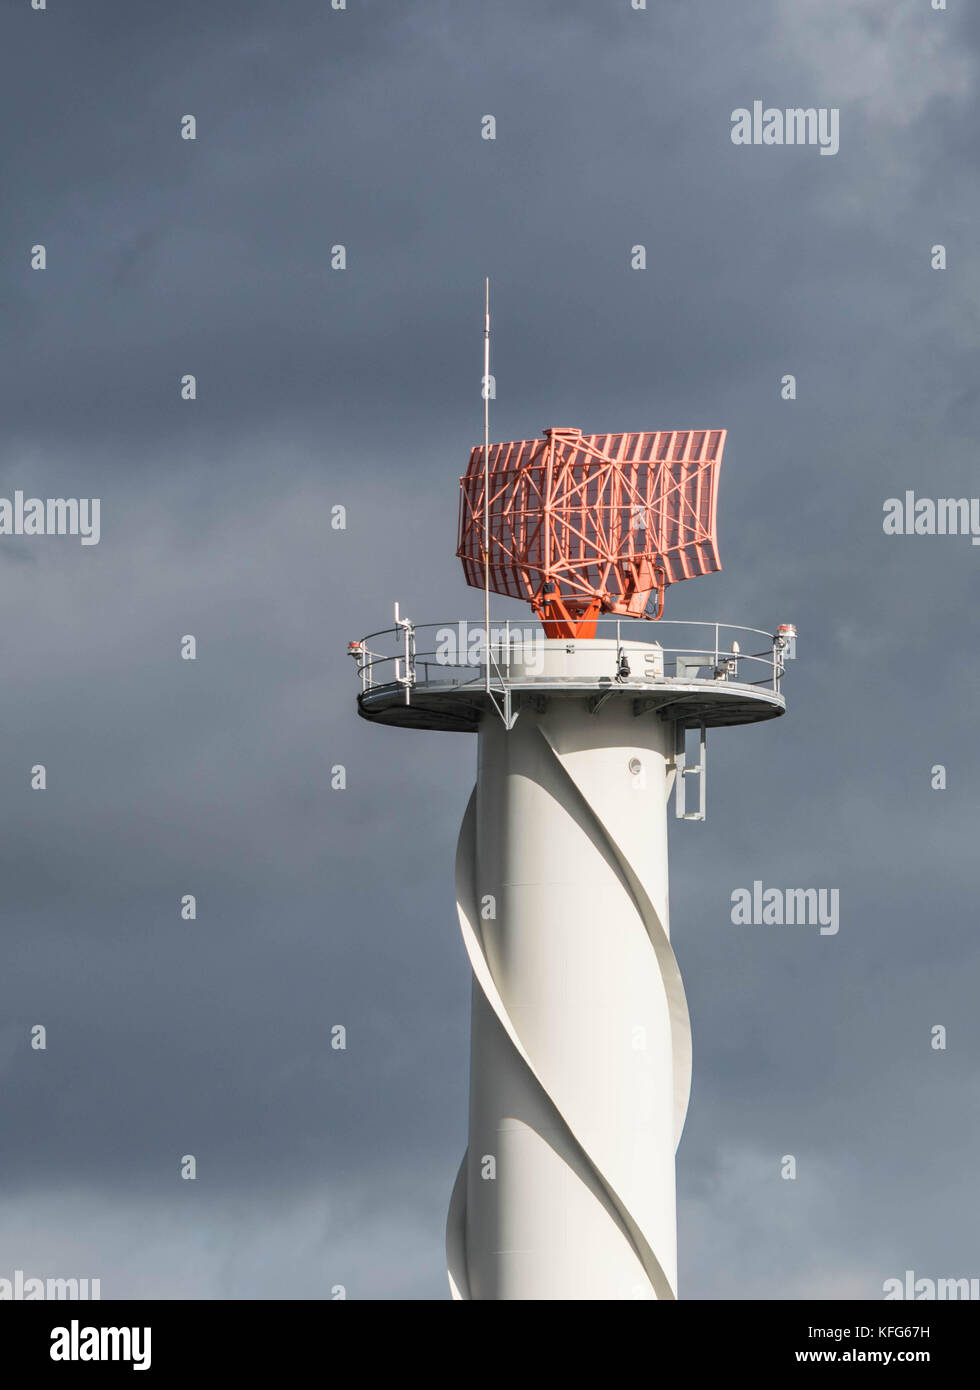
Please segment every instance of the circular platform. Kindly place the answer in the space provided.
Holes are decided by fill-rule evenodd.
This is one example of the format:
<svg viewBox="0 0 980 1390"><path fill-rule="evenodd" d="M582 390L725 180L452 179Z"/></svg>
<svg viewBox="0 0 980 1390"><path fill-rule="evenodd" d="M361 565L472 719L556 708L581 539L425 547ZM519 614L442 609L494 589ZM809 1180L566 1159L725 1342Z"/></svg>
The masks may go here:
<svg viewBox="0 0 980 1390"><path fill-rule="evenodd" d="M474 732L488 712L505 708L513 718L525 707L542 708L550 700L587 699L596 715L609 702L630 701L637 717L658 717L685 727L719 727L757 722L783 715L786 705L779 684L783 669L777 655L721 651L718 644L667 649L656 642L609 639L550 639L530 628L491 645L491 692L486 690L485 649L470 651L448 639L455 629L445 625L438 631L448 635L439 649L419 654L415 649L416 628L395 632L405 648L402 656L371 651L364 645L358 713L368 721L429 730ZM699 625L715 633L721 625Z"/></svg>

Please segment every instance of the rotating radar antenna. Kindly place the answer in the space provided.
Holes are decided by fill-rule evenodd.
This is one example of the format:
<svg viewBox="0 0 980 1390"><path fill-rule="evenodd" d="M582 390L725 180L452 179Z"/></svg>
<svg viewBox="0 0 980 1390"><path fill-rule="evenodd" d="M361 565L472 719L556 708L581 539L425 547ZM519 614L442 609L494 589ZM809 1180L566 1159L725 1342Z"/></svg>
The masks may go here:
<svg viewBox="0 0 980 1390"><path fill-rule="evenodd" d="M661 618L666 588L680 580L721 570L716 535L718 477L727 433L721 429L584 435L579 429L551 427L539 438L474 448L460 486L458 549L468 584L529 602L550 636L593 637L600 614Z"/></svg>

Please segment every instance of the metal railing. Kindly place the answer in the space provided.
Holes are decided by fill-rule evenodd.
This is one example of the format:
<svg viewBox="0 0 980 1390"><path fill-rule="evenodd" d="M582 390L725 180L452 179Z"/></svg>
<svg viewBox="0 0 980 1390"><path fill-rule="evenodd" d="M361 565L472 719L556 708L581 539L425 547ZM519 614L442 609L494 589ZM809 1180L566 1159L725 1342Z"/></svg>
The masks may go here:
<svg viewBox="0 0 980 1390"><path fill-rule="evenodd" d="M545 635L542 625L532 617L491 622L488 645L485 626L458 619L448 623L414 624L400 617L396 604L394 627L375 632L348 645L365 693L383 686L402 686L409 704L413 687L426 684L506 692L510 688L512 664L521 664L514 678L520 684L533 684L533 673L528 670L527 652L541 651ZM598 619L595 639L589 639L589 650L601 653L606 646L613 661L619 657L623 642L645 642L663 655L663 680L722 680L779 691L787 660L795 656L795 630L772 632L728 623L661 620L655 624L641 619L611 617ZM686 630L697 629L690 641L668 646L664 639L685 638ZM578 638L562 638L567 648L574 649ZM489 645L490 679L486 671Z"/></svg>

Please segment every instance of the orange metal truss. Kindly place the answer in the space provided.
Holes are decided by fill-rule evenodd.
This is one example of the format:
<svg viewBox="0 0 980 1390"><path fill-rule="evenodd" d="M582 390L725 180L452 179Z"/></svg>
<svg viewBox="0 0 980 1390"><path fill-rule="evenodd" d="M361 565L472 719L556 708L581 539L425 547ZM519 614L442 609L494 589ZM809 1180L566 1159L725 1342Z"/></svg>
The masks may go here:
<svg viewBox="0 0 980 1390"><path fill-rule="evenodd" d="M667 585L721 569L716 540L717 487L726 431L659 431L631 434L584 435L575 428L546 429L543 438L489 446L489 586L494 592L529 601L550 636L593 636L601 612L660 618ZM460 480L459 549L468 585L485 587L484 514L484 449L473 448L466 473ZM646 614L652 601L657 611Z"/></svg>

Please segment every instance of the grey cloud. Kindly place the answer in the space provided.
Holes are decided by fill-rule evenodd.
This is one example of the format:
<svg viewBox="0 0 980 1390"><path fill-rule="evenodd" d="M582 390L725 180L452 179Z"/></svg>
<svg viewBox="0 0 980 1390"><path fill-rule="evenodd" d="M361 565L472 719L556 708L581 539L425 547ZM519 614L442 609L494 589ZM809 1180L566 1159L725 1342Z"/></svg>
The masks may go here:
<svg viewBox="0 0 980 1390"><path fill-rule="evenodd" d="M0 285L6 316L0 493L102 496L101 544L0 538L4 959L0 980L0 1075L6 1096L0 1267L97 1272L114 1292L161 1296L297 1296L349 1280L357 1297L444 1297L443 1214L466 1133L468 969L456 927L451 880L455 834L475 768L473 741L369 727L356 719L347 640L388 624L394 598L419 622L475 612L455 560L456 480L480 431L481 277L493 277L495 436L518 439L556 422L594 429L727 425L721 508L722 574L670 592L668 616L800 626L786 720L712 738L708 825L677 827L672 846L672 931L693 1009L696 1089L678 1163L682 1292L689 1296L872 1296L890 1274L971 1272L977 1229L956 1163L977 1149L971 1106L977 1055L974 836L977 551L964 541L883 536L880 504L906 487L946 496L976 493L975 159L978 19L909 5L652 6L382 3L138 7L109 1L39 14L8 5L0 96L8 139ZM729 894L752 880L840 888L841 932L831 939L730 924ZM732 147L729 112L754 99L841 106L841 153ZM175 1176L184 1152L202 1164L197 1186ZM178 920L181 893L199 894L197 923ZM48 1052L31 1053L26 1028L48 1025ZM197 143L177 139L183 112L199 116ZM948 242L951 269L932 273L927 253ZM49 791L28 790L32 763L49 766ZM932 763L949 765L949 791L928 789ZM784 1152L800 1159L797 1184L777 1179ZM197 663L176 657L185 632L199 636ZM177 381L196 373L199 400L180 402ZM935 1022L950 1027L948 1052L928 1048ZM349 1027L348 1052L330 1050L332 1023ZM49 246L49 270L28 269L35 242ZM334 242L348 246L349 270L328 269ZM498 116L497 142L478 139L484 112ZM627 268L634 243L647 245L648 271ZM785 372L798 377L798 401L778 399ZM330 790L333 763L347 764L348 790ZM329 529L336 502L348 506L348 531Z"/></svg>

